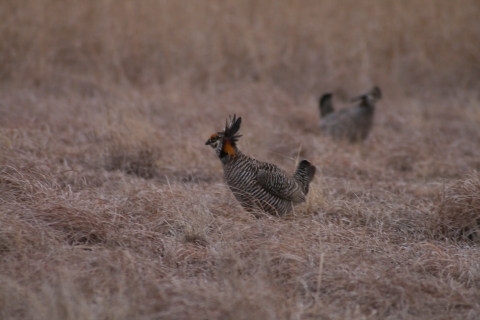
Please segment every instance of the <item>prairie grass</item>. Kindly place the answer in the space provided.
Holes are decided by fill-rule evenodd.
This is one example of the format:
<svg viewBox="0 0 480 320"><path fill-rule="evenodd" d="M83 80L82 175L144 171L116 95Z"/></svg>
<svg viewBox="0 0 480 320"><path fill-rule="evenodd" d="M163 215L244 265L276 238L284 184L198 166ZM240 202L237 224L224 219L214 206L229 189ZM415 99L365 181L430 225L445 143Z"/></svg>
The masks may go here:
<svg viewBox="0 0 480 320"><path fill-rule="evenodd" d="M310 1L101 1L7 0L0 8L0 319L476 319L480 317L480 254L478 250L480 211L480 75L480 5L474 0L385 2L340 0ZM265 215L257 219L243 210L224 183L221 163L204 141L223 126L226 116L235 113L243 118L239 146L243 152L292 172L300 158L308 158L318 169L307 201L284 218ZM374 129L367 140L356 145L333 142L319 133L318 96L332 90L337 107L348 106L348 98L379 85L385 96L378 104Z"/></svg>

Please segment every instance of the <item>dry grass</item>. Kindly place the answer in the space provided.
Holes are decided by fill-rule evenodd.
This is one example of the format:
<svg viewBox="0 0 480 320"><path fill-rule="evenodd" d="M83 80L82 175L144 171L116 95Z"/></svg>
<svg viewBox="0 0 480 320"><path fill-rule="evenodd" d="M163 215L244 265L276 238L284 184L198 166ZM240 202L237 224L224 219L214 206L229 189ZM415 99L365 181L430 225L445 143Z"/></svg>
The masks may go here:
<svg viewBox="0 0 480 320"><path fill-rule="evenodd" d="M476 319L480 317L479 219L480 215L480 103L479 6L477 1L405 1L393 4L373 1L142 1L6 1L0 11L0 319ZM307 202L286 218L254 217L242 210L223 182L221 163L204 141L233 113L243 117L241 150L259 159L274 162L291 173L298 158L307 158L319 168ZM379 104L372 136L359 145L337 144L319 134L317 96L329 89L342 101L375 85L379 85L386 94Z"/></svg>
<svg viewBox="0 0 480 320"><path fill-rule="evenodd" d="M462 240L470 240L478 242L479 238L480 216L480 175L475 171L471 176L464 180L458 182L449 188L445 197L439 206L437 220L438 226L436 232L450 238Z"/></svg>
<svg viewBox="0 0 480 320"><path fill-rule="evenodd" d="M478 55L480 32L479 24L480 6L475 0L464 0L453 2L447 0L403 1L395 4L352 0L263 1L260 5L254 1L193 1L181 2L170 0L157 1L105 0L86 2L72 1L7 0L0 12L0 50L1 78L58 90L57 81L69 82L86 94L108 91L112 82L129 86L188 83L209 90L215 90L227 81L244 81L273 83L293 93L318 93L319 89L359 92L375 83L390 86L386 92L406 90L416 92L441 86L437 94L455 85L472 90L478 89L480 62Z"/></svg>

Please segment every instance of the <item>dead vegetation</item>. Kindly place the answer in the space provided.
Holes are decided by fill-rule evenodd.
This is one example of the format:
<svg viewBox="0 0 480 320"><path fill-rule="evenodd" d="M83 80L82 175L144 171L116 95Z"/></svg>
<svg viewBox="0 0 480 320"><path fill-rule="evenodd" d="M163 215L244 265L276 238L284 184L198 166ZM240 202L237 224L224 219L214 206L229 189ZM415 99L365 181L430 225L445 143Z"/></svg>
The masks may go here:
<svg viewBox="0 0 480 320"><path fill-rule="evenodd" d="M406 1L394 4L369 1L207 1L89 1L7 1L0 10L0 319L476 319L480 317L480 273L478 245L480 210L480 171L479 20L480 7L476 1ZM233 113L243 117L239 146L244 153L275 163L291 173L300 157L309 159L319 169L306 202L286 217L254 217L244 212L224 184L221 163L204 141ZM375 126L368 139L360 144L336 143L320 135L317 99L322 92L331 91L344 102L377 83L385 94L378 104Z"/></svg>
<svg viewBox="0 0 480 320"><path fill-rule="evenodd" d="M455 183L446 190L437 212L437 227L436 231L443 236L456 240L469 240L478 242L479 238L480 220L480 176L476 171L464 179Z"/></svg>

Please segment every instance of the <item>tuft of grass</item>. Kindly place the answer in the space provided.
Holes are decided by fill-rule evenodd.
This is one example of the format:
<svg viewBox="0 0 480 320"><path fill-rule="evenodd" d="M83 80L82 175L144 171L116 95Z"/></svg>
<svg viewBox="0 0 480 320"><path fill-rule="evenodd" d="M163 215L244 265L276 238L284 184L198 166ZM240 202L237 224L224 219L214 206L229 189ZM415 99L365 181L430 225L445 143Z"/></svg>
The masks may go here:
<svg viewBox="0 0 480 320"><path fill-rule="evenodd" d="M156 162L159 157L157 151L147 148L141 149L135 153L129 152L120 148L111 150L106 166L107 170L120 170L128 174L133 174L146 179L151 179L157 175L158 170Z"/></svg>
<svg viewBox="0 0 480 320"><path fill-rule="evenodd" d="M438 235L451 239L458 240L479 242L480 232L480 174L475 171L464 179L449 185L445 191L437 210L434 232Z"/></svg>

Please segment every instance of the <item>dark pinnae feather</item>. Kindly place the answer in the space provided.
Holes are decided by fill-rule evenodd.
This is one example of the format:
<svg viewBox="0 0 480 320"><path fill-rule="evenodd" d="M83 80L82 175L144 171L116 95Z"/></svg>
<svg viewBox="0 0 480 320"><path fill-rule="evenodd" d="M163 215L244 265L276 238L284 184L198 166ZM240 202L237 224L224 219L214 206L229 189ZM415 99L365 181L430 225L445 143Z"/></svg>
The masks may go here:
<svg viewBox="0 0 480 320"><path fill-rule="evenodd" d="M236 118L236 114L235 113L232 119L230 116L230 125L226 119L226 125L224 133L224 137L231 140L230 141L234 146L235 142L242 136L235 134L239 131L241 123L242 117Z"/></svg>
<svg viewBox="0 0 480 320"><path fill-rule="evenodd" d="M326 102L332 98L332 94L330 93L326 93L322 95L320 99L320 105L324 105Z"/></svg>
<svg viewBox="0 0 480 320"><path fill-rule="evenodd" d="M322 95L319 101L320 114L322 118L323 117L327 116L329 114L334 112L334 108L332 103L332 99L333 95L330 93L326 93Z"/></svg>
<svg viewBox="0 0 480 320"><path fill-rule="evenodd" d="M378 100L382 98L382 93L379 87L377 86L375 86L372 90L372 92L371 93L374 99Z"/></svg>

